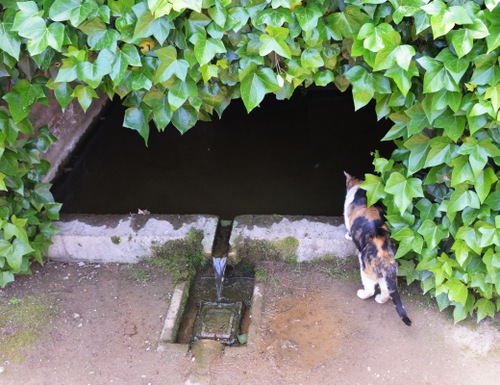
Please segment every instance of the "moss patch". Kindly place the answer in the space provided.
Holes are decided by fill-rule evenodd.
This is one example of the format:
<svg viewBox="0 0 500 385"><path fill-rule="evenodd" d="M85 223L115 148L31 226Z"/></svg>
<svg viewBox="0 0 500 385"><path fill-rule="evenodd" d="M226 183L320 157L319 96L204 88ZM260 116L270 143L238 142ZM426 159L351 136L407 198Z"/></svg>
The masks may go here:
<svg viewBox="0 0 500 385"><path fill-rule="evenodd" d="M280 261L297 262L297 250L300 242L295 238L291 237L287 237L281 240L272 241L255 239L248 238L236 240L235 250L239 260L247 263L254 264L261 260Z"/></svg>
<svg viewBox="0 0 500 385"><path fill-rule="evenodd" d="M30 296L9 301L0 301L0 361L6 361L17 362L22 361L24 354L44 337L48 325L55 315L57 310L54 304L54 298L50 296L43 295L39 296Z"/></svg>
<svg viewBox="0 0 500 385"><path fill-rule="evenodd" d="M121 239L120 238L119 236L112 236L111 239L112 243L117 245L120 244Z"/></svg>
<svg viewBox="0 0 500 385"><path fill-rule="evenodd" d="M189 280L196 272L197 267L204 263L203 249L202 242L204 236L203 231L192 228L187 236L182 239L175 240L167 242L162 245L156 245L152 246L152 251L153 255L146 261L153 266L159 268L169 275L175 283L184 280Z"/></svg>

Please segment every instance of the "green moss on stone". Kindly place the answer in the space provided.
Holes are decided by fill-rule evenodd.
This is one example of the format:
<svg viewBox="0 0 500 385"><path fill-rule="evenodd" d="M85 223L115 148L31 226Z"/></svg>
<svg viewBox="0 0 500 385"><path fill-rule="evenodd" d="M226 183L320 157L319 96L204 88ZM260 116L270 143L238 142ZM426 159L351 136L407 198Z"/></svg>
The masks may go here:
<svg viewBox="0 0 500 385"><path fill-rule="evenodd" d="M112 236L111 239L112 243L117 245L120 244L121 240L119 236Z"/></svg>
<svg viewBox="0 0 500 385"><path fill-rule="evenodd" d="M295 263L297 262L297 250L300 242L294 237L287 237L281 240L270 241L266 240L245 238L243 239L240 238L235 241L235 249L238 260L253 264L261 260L284 261Z"/></svg>
<svg viewBox="0 0 500 385"><path fill-rule="evenodd" d="M57 308L54 303L55 301L52 296L41 295L39 296L30 296L8 302L7 300L0 301L0 362L6 361L17 362L22 361L24 355L32 347L42 340L47 329L49 323L57 312Z"/></svg>
<svg viewBox="0 0 500 385"><path fill-rule="evenodd" d="M190 280L196 272L197 267L204 263L203 249L202 242L204 235L203 231L198 229L192 228L185 238L169 241L161 245L152 245L152 256L147 260L151 265L159 267L165 271L175 282L186 280Z"/></svg>

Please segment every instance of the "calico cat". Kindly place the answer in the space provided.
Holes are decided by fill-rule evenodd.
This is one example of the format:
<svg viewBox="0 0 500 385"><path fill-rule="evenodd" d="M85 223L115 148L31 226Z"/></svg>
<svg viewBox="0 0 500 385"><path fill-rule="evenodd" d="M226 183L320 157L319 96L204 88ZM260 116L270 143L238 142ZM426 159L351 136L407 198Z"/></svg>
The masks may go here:
<svg viewBox="0 0 500 385"><path fill-rule="evenodd" d="M384 303L391 298L401 319L406 325L410 326L411 322L402 304L397 288L397 274L398 264L393 258L396 253L395 247L390 237L390 233L385 221L381 208L374 205L367 207L366 191L358 186L364 181L345 172L346 180L346 197L344 207L344 218L347 231L346 238L352 240L357 247L360 266L361 278L364 288L357 291L358 298L366 299L374 295L376 284L380 286L380 294L376 295L375 300L379 303Z"/></svg>

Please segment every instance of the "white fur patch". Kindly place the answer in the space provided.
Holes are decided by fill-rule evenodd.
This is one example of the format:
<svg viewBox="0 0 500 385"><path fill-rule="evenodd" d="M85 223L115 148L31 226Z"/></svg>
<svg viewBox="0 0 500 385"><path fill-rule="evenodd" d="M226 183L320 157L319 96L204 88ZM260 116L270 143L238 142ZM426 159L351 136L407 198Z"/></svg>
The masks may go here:
<svg viewBox="0 0 500 385"><path fill-rule="evenodd" d="M356 193L359 187L357 184L356 186L354 186L348 190L346 195L344 207L344 216L345 226L348 232L349 234L350 232L350 223L348 215L348 209L350 205L353 201Z"/></svg>

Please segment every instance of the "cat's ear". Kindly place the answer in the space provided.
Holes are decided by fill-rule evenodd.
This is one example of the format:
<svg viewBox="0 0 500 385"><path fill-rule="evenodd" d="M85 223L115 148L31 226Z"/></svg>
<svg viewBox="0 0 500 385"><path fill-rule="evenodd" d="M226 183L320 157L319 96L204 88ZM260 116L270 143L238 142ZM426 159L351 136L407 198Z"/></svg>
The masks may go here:
<svg viewBox="0 0 500 385"><path fill-rule="evenodd" d="M353 177L351 175L344 171L344 174L346 178L346 182L348 183Z"/></svg>

